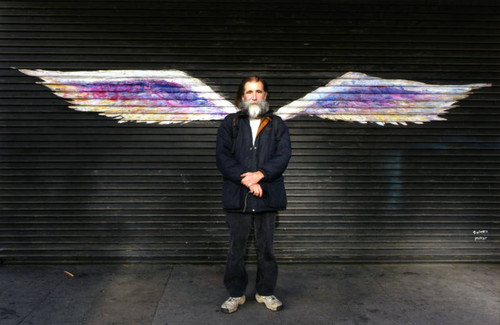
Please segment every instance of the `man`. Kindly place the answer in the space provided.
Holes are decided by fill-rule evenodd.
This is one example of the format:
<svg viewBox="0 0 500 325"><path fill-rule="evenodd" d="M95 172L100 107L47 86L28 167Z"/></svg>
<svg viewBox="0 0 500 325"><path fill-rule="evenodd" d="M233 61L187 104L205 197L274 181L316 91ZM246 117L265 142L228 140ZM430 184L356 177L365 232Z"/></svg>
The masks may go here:
<svg viewBox="0 0 500 325"><path fill-rule="evenodd" d="M284 307L274 295L277 278L277 265L273 250L274 231L277 211L285 209L287 202L283 175L291 156L291 147L288 129L281 118L269 111L267 82L257 76L251 76L242 80L236 98L236 104L241 110L237 113L228 115L219 128L217 136L216 153L217 165L223 176L222 202L230 232L230 238L224 282L230 296L221 306L221 311L227 313L235 312L246 300L245 292L248 281L244 258L249 234L253 223L256 243L258 265L256 281L256 300L260 303L264 303L269 310L278 311Z"/></svg>

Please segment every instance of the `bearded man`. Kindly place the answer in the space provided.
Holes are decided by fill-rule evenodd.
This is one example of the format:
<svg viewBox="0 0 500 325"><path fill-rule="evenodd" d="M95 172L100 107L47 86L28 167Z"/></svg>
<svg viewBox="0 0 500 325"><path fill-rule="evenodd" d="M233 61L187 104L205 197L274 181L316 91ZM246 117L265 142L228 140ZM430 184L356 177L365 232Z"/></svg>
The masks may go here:
<svg viewBox="0 0 500 325"><path fill-rule="evenodd" d="M239 113L229 114L222 122L217 134L216 157L217 166L223 176L222 202L230 232L230 239L224 278L224 284L230 296L221 306L221 312L232 313L247 300L245 294L248 278L245 266L245 255L249 234L253 223L256 244L257 258L256 292L255 299L260 303L264 303L268 309L279 312L284 306L274 295L277 280L278 270L273 248L274 234L277 211L285 209L287 202L283 175L291 156L291 147L288 129L281 118L272 114L267 101L268 95L268 87L266 81L257 76L250 76L242 80L237 93L235 103L240 109Z"/></svg>

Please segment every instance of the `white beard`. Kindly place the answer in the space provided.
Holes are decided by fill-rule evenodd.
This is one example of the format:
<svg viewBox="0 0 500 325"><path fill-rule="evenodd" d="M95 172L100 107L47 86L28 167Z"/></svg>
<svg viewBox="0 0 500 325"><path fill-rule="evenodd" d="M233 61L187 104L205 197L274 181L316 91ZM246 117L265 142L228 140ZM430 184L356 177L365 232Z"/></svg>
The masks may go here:
<svg viewBox="0 0 500 325"><path fill-rule="evenodd" d="M260 117L264 114L269 111L269 106L268 102L264 100L262 101L247 101L243 100L240 105L240 109L248 114L250 118L255 119Z"/></svg>
<svg viewBox="0 0 500 325"><path fill-rule="evenodd" d="M248 110L248 114L250 118L258 118L261 114L261 107L256 103L251 103L249 106Z"/></svg>

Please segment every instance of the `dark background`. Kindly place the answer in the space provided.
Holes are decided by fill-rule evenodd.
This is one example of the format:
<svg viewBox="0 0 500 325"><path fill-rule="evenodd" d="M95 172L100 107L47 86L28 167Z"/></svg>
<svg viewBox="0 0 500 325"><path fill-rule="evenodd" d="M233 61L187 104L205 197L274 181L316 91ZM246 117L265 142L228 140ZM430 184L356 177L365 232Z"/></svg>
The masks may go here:
<svg viewBox="0 0 500 325"><path fill-rule="evenodd" d="M224 262L227 242L227 230L220 204L221 177L215 166L215 136L219 122L195 122L180 126L160 126L118 122L96 114L72 111L64 100L12 67L72 71L106 69L180 69L201 80L231 101L241 78L255 72L269 80L272 105L275 109L300 97L347 72L356 71L378 77L404 79L440 84L493 83L492 88L481 88L445 115L447 120L420 125L398 126L336 122L304 117L287 121L293 140L293 157L286 174L290 209L280 214L275 247L280 262L499 261L499 112L498 99L500 26L498 1L249 1L0 1L0 261L6 263Z"/></svg>

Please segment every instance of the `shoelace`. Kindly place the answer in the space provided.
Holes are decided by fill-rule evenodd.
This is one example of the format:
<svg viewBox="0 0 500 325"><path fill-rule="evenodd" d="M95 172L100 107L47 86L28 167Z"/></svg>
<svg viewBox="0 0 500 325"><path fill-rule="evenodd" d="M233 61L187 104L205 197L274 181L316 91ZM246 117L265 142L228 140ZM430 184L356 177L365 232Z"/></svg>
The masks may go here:
<svg viewBox="0 0 500 325"><path fill-rule="evenodd" d="M262 298L269 300L277 300L277 298L273 295L269 296L265 296Z"/></svg>

